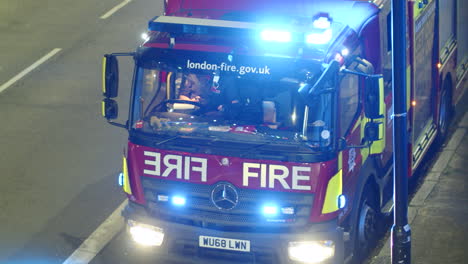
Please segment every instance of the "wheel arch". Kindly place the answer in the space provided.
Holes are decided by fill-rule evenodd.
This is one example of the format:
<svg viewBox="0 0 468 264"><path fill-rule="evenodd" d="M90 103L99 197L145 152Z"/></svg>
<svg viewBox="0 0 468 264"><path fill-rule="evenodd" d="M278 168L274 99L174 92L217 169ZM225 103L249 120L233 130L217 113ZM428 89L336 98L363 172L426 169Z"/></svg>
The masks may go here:
<svg viewBox="0 0 468 264"><path fill-rule="evenodd" d="M349 230L350 234L349 247L347 246L351 251L350 254L353 254L355 246L355 237L358 233L354 230L356 227L358 219L360 202L362 198L364 191L366 187L371 188L375 195L379 208L381 208L382 190L379 185L379 179L378 175L381 171L377 164L376 157L370 156L366 161L361 168L358 178L355 191L355 195L352 202L353 208L348 220Z"/></svg>
<svg viewBox="0 0 468 264"><path fill-rule="evenodd" d="M452 74L451 72L447 72L443 78L441 78L441 88L439 92L439 100L440 102L440 98L444 91L447 91L450 99L450 103L449 107L452 112L453 108L453 88L454 86Z"/></svg>

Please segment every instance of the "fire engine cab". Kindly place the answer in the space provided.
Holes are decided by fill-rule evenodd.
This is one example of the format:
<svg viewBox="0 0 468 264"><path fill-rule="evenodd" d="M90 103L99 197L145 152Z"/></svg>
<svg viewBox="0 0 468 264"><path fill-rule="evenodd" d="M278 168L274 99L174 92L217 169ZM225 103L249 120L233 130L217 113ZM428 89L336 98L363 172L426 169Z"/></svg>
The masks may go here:
<svg viewBox="0 0 468 264"><path fill-rule="evenodd" d="M166 1L165 14L150 20L144 42L134 52L106 54L103 61L103 116L112 124L126 128L130 135L123 160L122 187L128 198L128 205L122 213L126 220L128 233L137 242L150 248L158 258L183 263L342 263L354 260L359 263L376 241L379 219L392 195L384 190L391 186L392 140L390 1L385 0L363 1L331 0L291 1L216 1L199 0L195 1ZM464 74L456 73L455 52L441 61L438 55L440 44L433 27L438 24L439 1L408 1L410 26L408 36L408 95L416 104L408 102L412 156L410 168L415 169L431 142L446 133L452 103L465 88ZM122 55L135 59L128 119L124 125L113 120L117 119L118 59Z"/></svg>

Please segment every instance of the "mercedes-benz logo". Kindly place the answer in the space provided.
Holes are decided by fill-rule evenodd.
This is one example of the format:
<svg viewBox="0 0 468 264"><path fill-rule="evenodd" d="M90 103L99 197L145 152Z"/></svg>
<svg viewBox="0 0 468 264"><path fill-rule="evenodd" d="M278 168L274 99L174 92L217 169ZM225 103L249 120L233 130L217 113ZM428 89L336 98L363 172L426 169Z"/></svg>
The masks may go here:
<svg viewBox="0 0 468 264"><path fill-rule="evenodd" d="M236 189L232 184L228 183L218 183L213 189L211 193L211 199L213 203L218 209L223 210L230 210L234 208L238 203L238 197L239 199L238 193Z"/></svg>

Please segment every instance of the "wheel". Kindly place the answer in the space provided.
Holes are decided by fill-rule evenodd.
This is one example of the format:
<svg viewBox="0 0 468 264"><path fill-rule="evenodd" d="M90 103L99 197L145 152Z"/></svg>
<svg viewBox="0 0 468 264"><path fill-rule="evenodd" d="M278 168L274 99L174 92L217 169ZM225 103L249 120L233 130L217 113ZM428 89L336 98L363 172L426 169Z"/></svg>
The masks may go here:
<svg viewBox="0 0 468 264"><path fill-rule="evenodd" d="M443 144L447 136L451 117L451 98L449 92L448 85L444 85L444 88L441 95L440 104L439 116L438 127L438 133L437 137L436 142L439 146Z"/></svg>
<svg viewBox="0 0 468 264"><path fill-rule="evenodd" d="M379 231L378 224L380 218L381 218L376 197L373 190L368 183L364 189L359 205L357 217L354 228L355 232L354 237L354 255L355 263L361 263L367 256L371 250L375 246L378 236Z"/></svg>

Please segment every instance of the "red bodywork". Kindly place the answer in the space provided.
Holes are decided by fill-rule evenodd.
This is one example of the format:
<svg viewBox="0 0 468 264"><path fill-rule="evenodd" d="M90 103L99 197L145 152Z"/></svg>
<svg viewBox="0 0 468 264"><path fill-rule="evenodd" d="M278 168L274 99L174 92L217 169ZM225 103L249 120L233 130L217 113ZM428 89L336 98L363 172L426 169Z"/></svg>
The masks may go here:
<svg viewBox="0 0 468 264"><path fill-rule="evenodd" d="M267 160L247 160L235 157L227 157L230 162L229 166L223 166L220 161L226 157L169 151L162 151L139 146L129 142L128 150L129 172L131 178L133 194L130 199L141 204L145 203L142 191L141 183L138 177L144 176L151 177L163 177L145 174L144 170L151 166L144 164L145 158L143 151L157 152L163 155L178 155L183 156L181 163L184 168L185 157L194 157L206 159L208 171L206 181L201 181L200 175L196 173L189 179L184 179L184 172L178 179L176 170L171 171L166 175L167 180L191 182L211 185L221 181L227 181L240 188L255 189L261 190L266 189L284 192L308 192L316 194L310 218L312 222L317 222L329 220L338 216L339 211L326 214L321 214L329 181L338 171L338 158L333 159L326 162L305 164L278 162ZM182 0L166 1L165 15L172 16L214 19L231 19L231 13L235 17L239 14L274 14L281 10L281 14L287 14L300 17L312 17L318 14L326 14L338 20L358 32L364 27L370 18L378 12L378 8L372 4L359 2L336 0L294 1L264 0L256 1L244 0L234 1ZM277 181L272 189L260 186L260 180L254 181L252 177L248 185L243 185L243 163L250 163L284 166L291 172L293 166L305 166L310 168L310 190L295 190L286 188ZM222 38L209 38L197 37L197 41L184 40L178 41L172 48L178 50L191 50L228 53L235 47L238 54L260 55L268 52L268 48L260 47L251 48L245 51L237 49L240 39L227 36ZM343 191L350 199L354 198L354 193L350 192L355 186L359 169L349 168L347 161L349 157L349 151L343 151ZM169 39L157 33L152 32L148 41L143 44L144 47L165 49L169 48ZM341 49L342 46L351 47L358 45L357 34L352 34L341 39L332 49ZM305 49L303 53L303 58L314 60L321 60L326 62L333 58L330 54L337 52L332 50L324 57L314 57L308 54L309 50ZM360 141L360 129L356 129L349 138L348 142L358 145ZM363 157L358 149L353 162L360 165ZM378 65L378 49L369 49L373 52L368 56L374 58ZM347 216L353 204L349 204L342 216ZM285 181L288 186L292 186L292 178L290 175ZM360 12L361 16L348 16L351 10L355 12ZM297 53L295 49L286 55L292 58ZM378 44L378 37L375 42L365 44L372 45ZM167 169L163 166L157 170L165 171ZM371 30L378 30L374 26ZM300 183L305 184L306 180Z"/></svg>
<svg viewBox="0 0 468 264"><path fill-rule="evenodd" d="M327 157L313 162L305 163L274 160L242 158L241 153L229 156L204 154L212 152L195 153L148 147L129 141L126 156L131 193L129 199L143 208L154 199L145 196L143 186L148 178L178 182L174 190L187 181L197 187L201 184L213 186L221 182L228 182L239 189L257 190L257 194L269 191L274 194L288 193L314 194L304 220L321 224L308 226L330 226L341 235L337 241L343 242L342 230L353 231L367 227L367 217L362 217L361 202L368 198L376 202L380 210L385 203L384 188L391 182L392 152L393 108L391 80L390 0L361 1L341 0L238 0L234 1L190 0L165 0L165 16L170 16L259 23L255 18L262 17L275 22L275 14L298 18L311 18L323 14L345 26L321 53L301 45L299 53L297 46L282 49L280 54L267 45L248 46L248 37L240 36L199 35L190 33L175 37L167 32L149 32L149 39L141 45L147 50L176 50L223 54L245 55L259 58L272 55L296 62L303 60L325 65L336 59L344 69L355 63L354 58L359 58L369 62L372 68L367 74L383 75L383 94L384 113L379 115L385 131L382 139L377 140L380 148L373 150L366 145L365 131L368 121L364 100L368 86L363 77L356 83L337 89L337 100L344 99L332 109L337 112L336 138L346 141L345 147L339 148L337 143ZM423 91L415 82L433 75L436 82L433 86L422 85L428 93L420 92L419 97L421 103L426 100L426 109L431 119L415 118L416 113L422 113L421 108L411 107L408 99L408 129L412 138L409 143L408 161L409 165L408 177L411 175L437 134L438 122L440 84L451 81L449 71L454 73L456 64L454 56L447 59L440 72L429 67L427 73L414 70L425 63L416 63L415 58L428 59L421 52L427 44L423 41L415 46L415 39L433 39L437 37L430 23L420 22L426 27L418 33L414 30L418 20L414 21L414 1L408 1L409 23L407 77L408 98L416 100L416 91ZM304 230L280 233L285 236L290 235L289 241L303 240L302 233L317 235L331 230ZM419 17L419 21L430 18L435 22L435 9L425 9ZM346 103L355 99L354 116L338 116L346 112ZM415 135L414 128L429 121L434 125L420 130L419 135ZM236 234L238 238L255 240L257 235L249 234ZM354 94L339 96L350 87L359 87ZM434 49L426 49L426 55L438 53L436 44ZM343 197L348 201L346 205L338 204L338 200ZM362 219L366 221L361 227L355 224ZM208 228L202 232L210 231L213 236L219 235ZM350 242L355 244L356 234L351 237ZM443 71L450 77L441 79ZM418 136L425 142L418 143Z"/></svg>
<svg viewBox="0 0 468 264"><path fill-rule="evenodd" d="M312 222L322 221L334 217L335 213L320 215L321 208L329 179L337 173L336 160L320 163L304 163L282 162L266 160L252 160L233 157L199 154L160 150L135 144L128 142L128 166L132 191L131 200L141 204L145 203L140 177L165 178L172 181L189 182L196 184L202 184L213 185L219 182L228 182L239 188L262 190L271 190L284 192L317 193L311 217Z"/></svg>

